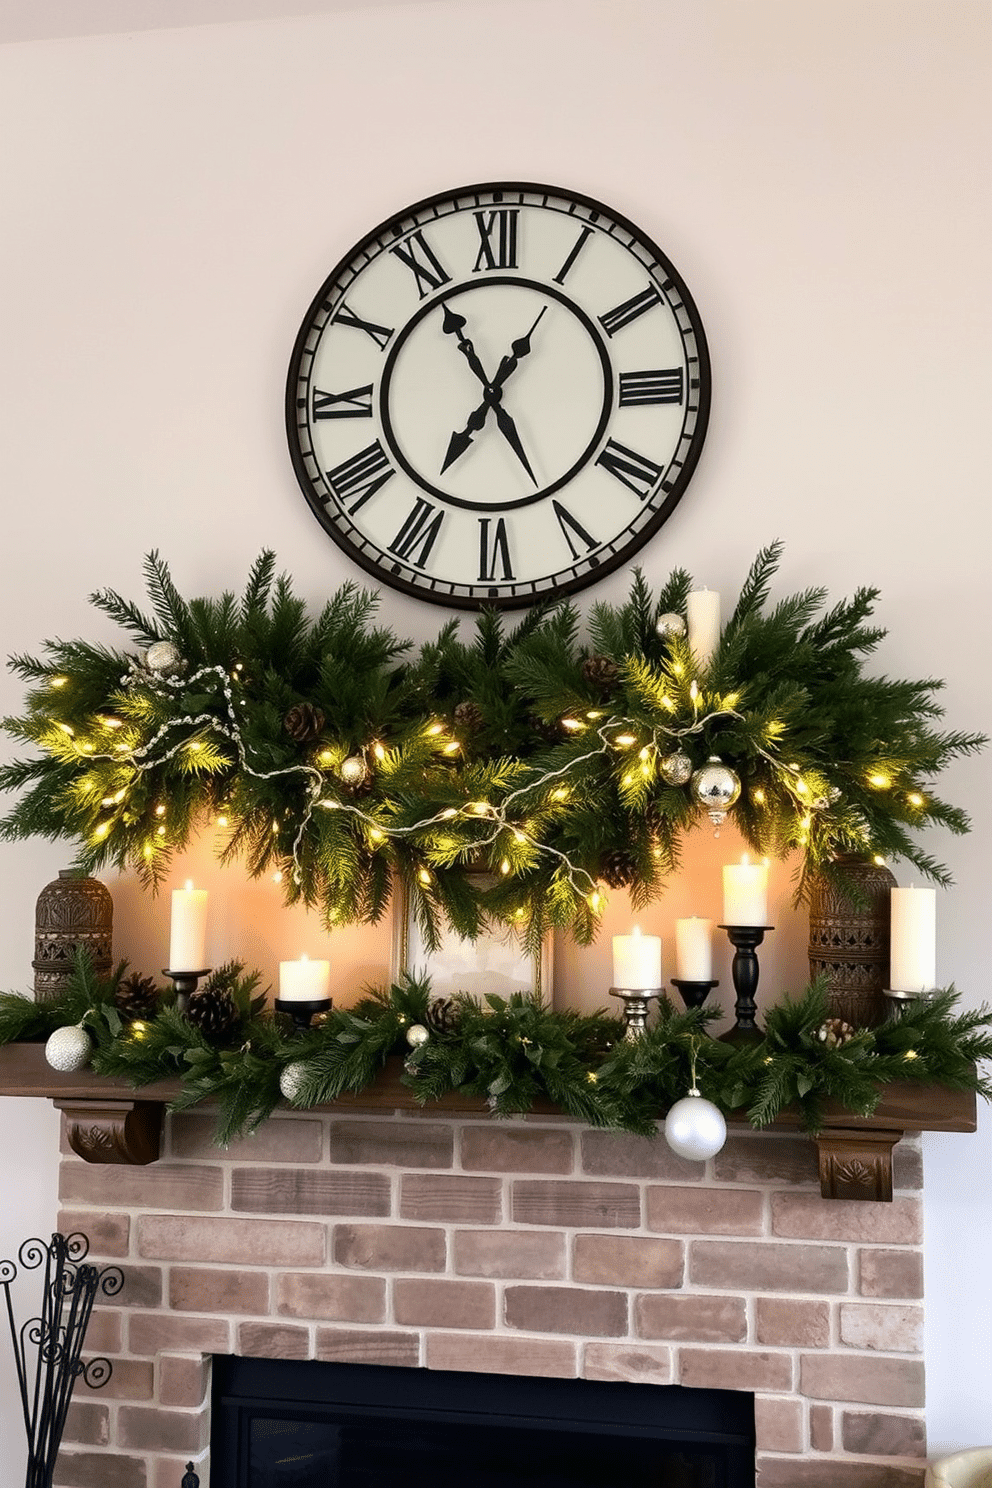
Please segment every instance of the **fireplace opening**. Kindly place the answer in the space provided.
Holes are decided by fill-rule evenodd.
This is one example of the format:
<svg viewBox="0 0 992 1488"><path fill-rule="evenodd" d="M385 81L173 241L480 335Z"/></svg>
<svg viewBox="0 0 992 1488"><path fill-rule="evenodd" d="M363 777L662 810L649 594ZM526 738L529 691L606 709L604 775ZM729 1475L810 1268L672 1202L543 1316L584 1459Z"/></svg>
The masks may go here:
<svg viewBox="0 0 992 1488"><path fill-rule="evenodd" d="M628 1480L643 1488L755 1488L754 1396L748 1392L439 1371L422 1369L218 1356L213 1361L211 1488L380 1488L402 1482L431 1484L431 1488L612 1488Z"/></svg>

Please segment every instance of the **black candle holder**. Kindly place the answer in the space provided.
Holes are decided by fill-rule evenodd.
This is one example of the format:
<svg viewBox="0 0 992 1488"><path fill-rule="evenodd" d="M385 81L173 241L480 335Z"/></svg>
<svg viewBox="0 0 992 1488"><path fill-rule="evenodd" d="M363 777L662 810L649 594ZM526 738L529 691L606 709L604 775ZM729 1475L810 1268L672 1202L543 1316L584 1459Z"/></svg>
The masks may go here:
<svg viewBox="0 0 992 1488"><path fill-rule="evenodd" d="M290 1017L294 1024L294 1030L299 1033L305 1032L310 1028L312 1018L320 1012L329 1011L332 1006L332 999L328 997L304 1000L275 998L274 1003L275 1010Z"/></svg>
<svg viewBox="0 0 992 1488"><path fill-rule="evenodd" d="M698 980L682 979L672 977L672 984L677 988L686 1008L690 1008L702 1006L710 990L720 985L718 980Z"/></svg>
<svg viewBox="0 0 992 1488"><path fill-rule="evenodd" d="M756 950L763 940L766 930L772 930L773 926L720 925L735 948L732 966L732 979L736 994L734 1027L720 1037L725 1041L738 1044L758 1041L763 1036L755 1021L756 1007L755 996L759 978L759 968Z"/></svg>
<svg viewBox="0 0 992 1488"><path fill-rule="evenodd" d="M623 1003L623 1015L626 1025L625 1039L634 1040L644 1035L650 1001L663 995L663 988L641 989L609 988L610 995L621 999Z"/></svg>
<svg viewBox="0 0 992 1488"><path fill-rule="evenodd" d="M210 968L197 971L180 971L164 970L162 974L168 977L173 981L176 994L176 1006L181 1013L186 1013L188 1009L190 996L195 992L200 979L209 974Z"/></svg>

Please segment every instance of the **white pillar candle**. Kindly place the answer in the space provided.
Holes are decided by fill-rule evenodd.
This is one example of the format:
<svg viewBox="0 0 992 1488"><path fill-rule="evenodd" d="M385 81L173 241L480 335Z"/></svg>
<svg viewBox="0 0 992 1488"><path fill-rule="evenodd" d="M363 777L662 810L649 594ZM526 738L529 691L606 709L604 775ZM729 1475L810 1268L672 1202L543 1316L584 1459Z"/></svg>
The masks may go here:
<svg viewBox="0 0 992 1488"><path fill-rule="evenodd" d="M187 881L185 887L172 892L171 926L168 970L172 972L189 972L205 970L206 919L208 894L206 890L196 890L191 881Z"/></svg>
<svg viewBox="0 0 992 1488"><path fill-rule="evenodd" d="M739 864L725 865L723 869L724 916L723 923L729 926L765 926L767 922L767 867L763 864L752 864L745 853Z"/></svg>
<svg viewBox="0 0 992 1488"><path fill-rule="evenodd" d="M661 937L642 935L636 925L629 936L613 936L613 983L615 987L628 990L647 989L657 989L661 987Z"/></svg>
<svg viewBox="0 0 992 1488"><path fill-rule="evenodd" d="M280 999L286 1001L314 1001L327 999L330 994L330 966L327 960L312 961L304 954L298 961L280 962L279 971Z"/></svg>
<svg viewBox="0 0 992 1488"><path fill-rule="evenodd" d="M702 666L706 665L719 644L721 629L720 594L704 589L689 591L686 601L688 644L698 663Z"/></svg>
<svg viewBox="0 0 992 1488"><path fill-rule="evenodd" d="M894 991L916 993L932 990L936 984L936 951L935 890L931 888L891 888L890 973L890 988Z"/></svg>
<svg viewBox="0 0 992 1488"><path fill-rule="evenodd" d="M712 921L704 918L693 917L676 920L676 976L679 980L692 981L708 981L712 979L712 943L711 939Z"/></svg>

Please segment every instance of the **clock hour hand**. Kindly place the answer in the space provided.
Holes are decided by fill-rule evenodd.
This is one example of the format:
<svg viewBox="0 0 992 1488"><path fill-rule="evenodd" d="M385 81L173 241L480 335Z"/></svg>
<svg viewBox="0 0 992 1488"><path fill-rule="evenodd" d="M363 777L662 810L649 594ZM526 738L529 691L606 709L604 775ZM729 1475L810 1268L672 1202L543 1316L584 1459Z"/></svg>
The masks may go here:
<svg viewBox="0 0 992 1488"><path fill-rule="evenodd" d="M471 370L487 389L491 386L489 380L482 366L471 340L463 334L466 319L452 310L449 304L445 301L442 328L444 333L456 336L458 348L464 355Z"/></svg>

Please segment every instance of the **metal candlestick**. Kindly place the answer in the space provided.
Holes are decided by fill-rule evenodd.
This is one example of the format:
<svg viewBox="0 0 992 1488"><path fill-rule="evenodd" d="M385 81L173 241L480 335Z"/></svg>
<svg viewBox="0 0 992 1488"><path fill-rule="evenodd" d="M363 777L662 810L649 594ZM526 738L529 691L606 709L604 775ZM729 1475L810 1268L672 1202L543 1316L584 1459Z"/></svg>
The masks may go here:
<svg viewBox="0 0 992 1488"><path fill-rule="evenodd" d="M645 1032L650 1001L663 995L663 988L643 989L609 988L610 995L617 997L623 1001L623 1015L626 1025L625 1039L632 1040L640 1038Z"/></svg>
<svg viewBox="0 0 992 1488"><path fill-rule="evenodd" d="M210 967L197 971L178 971L164 970L162 974L168 977L173 981L176 994L176 1005L181 1014L188 1011L190 995L196 991L198 981L209 973Z"/></svg>
<svg viewBox="0 0 992 1488"><path fill-rule="evenodd" d="M889 1008L887 1021L891 1022L900 1020L907 1011L910 1004L919 1001L929 1001L933 995L932 991L911 992L892 989L884 989L883 994L889 1001Z"/></svg>
<svg viewBox="0 0 992 1488"><path fill-rule="evenodd" d="M275 998L274 1003L275 1011L289 1016L293 1020L295 1032L304 1032L308 1030L315 1015L323 1011L329 1011L332 1006L332 1000L329 996L323 998L302 1000Z"/></svg>
<svg viewBox="0 0 992 1488"><path fill-rule="evenodd" d="M755 1022L756 1006L755 998L759 977L759 968L756 950L763 940L765 931L775 927L769 926L720 925L726 932L735 949L732 965L732 979L736 994L735 1011L736 1022L734 1027L720 1037L731 1044L757 1041L762 1035Z"/></svg>
<svg viewBox="0 0 992 1488"><path fill-rule="evenodd" d="M677 988L684 1003L687 1008L702 1006L710 990L720 985L718 980L698 980L682 979L672 977L672 984Z"/></svg>

